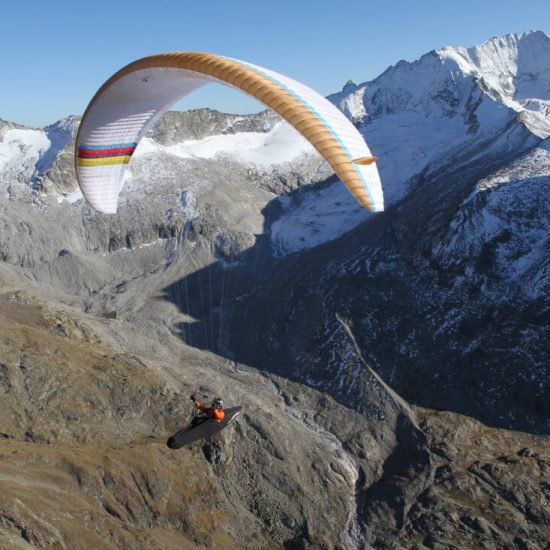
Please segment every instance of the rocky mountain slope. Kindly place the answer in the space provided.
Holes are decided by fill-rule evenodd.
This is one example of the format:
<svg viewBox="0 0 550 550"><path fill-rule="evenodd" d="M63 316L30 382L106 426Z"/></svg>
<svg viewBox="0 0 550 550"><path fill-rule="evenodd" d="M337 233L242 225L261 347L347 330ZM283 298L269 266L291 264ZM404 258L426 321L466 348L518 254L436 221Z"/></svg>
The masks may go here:
<svg viewBox="0 0 550 550"><path fill-rule="evenodd" d="M87 208L76 186L73 163L75 116L38 131L0 120L0 454L0 547L211 548L480 548L542 548L550 537L548 419L548 319L549 37L537 31L497 38L475 48L445 48L411 63L400 62L371 83L349 85L330 98L354 119L377 155L389 209L375 218L359 208L308 143L270 112L242 117L207 110L166 114L136 151L117 216L103 216ZM165 437L188 419L191 391L246 405L240 420L215 440L175 454L164 446Z"/></svg>
<svg viewBox="0 0 550 550"><path fill-rule="evenodd" d="M384 411L386 422L374 424L320 393L180 345L166 334L153 339L134 325L61 311L21 291L4 286L0 298L2 318L1 363L2 418L1 533L9 543L42 547L56 542L61 547L87 547L98 544L108 547L191 547L190 542L211 548L276 547L284 541L338 541L346 547L360 543L364 528L357 517L357 497L381 475L380 468L388 456L397 453L399 469L414 467L418 475L406 485L398 479L385 481L401 491L416 495L430 477L431 465L425 439L408 407L388 389L377 387L370 398ZM165 446L166 436L189 416L189 395L194 389L209 394L218 393L246 406L242 421L223 432L223 439L175 453ZM127 341L144 340L149 349L133 356L125 352ZM327 499L337 508L323 506Z"/></svg>
<svg viewBox="0 0 550 550"><path fill-rule="evenodd" d="M530 435L490 429L469 418L426 410L413 411L379 379L367 390L366 397L378 412L378 419L342 406L323 393L178 344L167 333L155 339L130 324L62 310L4 284L1 290L0 393L2 397L0 455L0 548L92 548L342 548L411 546L476 548L486 546L542 548L548 534L548 480L550 465L548 441ZM174 453L165 446L166 438L189 413L188 393L223 394L246 406L243 418L213 441ZM124 351L139 339L150 348L134 355Z"/></svg>

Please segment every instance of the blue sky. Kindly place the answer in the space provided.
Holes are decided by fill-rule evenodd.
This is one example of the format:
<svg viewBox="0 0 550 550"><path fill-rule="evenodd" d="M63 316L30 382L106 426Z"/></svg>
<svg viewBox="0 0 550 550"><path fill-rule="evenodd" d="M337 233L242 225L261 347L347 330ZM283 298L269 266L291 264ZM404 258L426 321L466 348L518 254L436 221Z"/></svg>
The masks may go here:
<svg viewBox="0 0 550 550"><path fill-rule="evenodd" d="M2 28L0 94L0 118L34 127L42 127L71 114L81 114L99 86L122 66L143 56L164 51L206 51L249 61L291 76L325 95L339 91L349 78L357 83L370 80L401 59L413 61L428 51L449 45L474 46L496 35L529 30L541 30L550 35L550 8L547 0L380 0L376 3L369 0L280 0L273 2L242 0L177 0L129 1L121 0L81 2L61 0L0 0L0 21ZM254 112L262 109L259 104L239 93L217 85L210 85L177 104L180 109L208 106L227 112Z"/></svg>

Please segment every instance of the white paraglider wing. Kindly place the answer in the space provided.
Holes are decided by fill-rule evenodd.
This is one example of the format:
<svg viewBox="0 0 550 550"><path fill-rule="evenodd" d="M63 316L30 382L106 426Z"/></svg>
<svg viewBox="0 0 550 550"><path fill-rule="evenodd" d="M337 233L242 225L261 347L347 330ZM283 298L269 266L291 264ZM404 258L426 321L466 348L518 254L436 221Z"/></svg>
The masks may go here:
<svg viewBox="0 0 550 550"><path fill-rule="evenodd" d="M83 116L76 142L75 159L78 180L85 198L94 209L106 213L115 213L126 167L140 140L159 117L180 99L202 86L211 82L222 83L236 88L254 97L276 112L306 138L328 162L345 185L361 204L373 211L383 211L383 193L375 161L364 139L350 121L330 102L310 88L283 75L245 62L203 53L182 52L152 56L141 59L120 70L103 85L92 100Z"/></svg>

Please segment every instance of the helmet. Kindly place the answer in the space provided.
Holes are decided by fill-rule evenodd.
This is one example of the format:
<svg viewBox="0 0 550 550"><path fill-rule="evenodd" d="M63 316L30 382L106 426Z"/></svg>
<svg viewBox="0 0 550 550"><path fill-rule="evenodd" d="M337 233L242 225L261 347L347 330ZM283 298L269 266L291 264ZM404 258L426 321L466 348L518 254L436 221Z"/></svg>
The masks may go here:
<svg viewBox="0 0 550 550"><path fill-rule="evenodd" d="M212 404L212 408L221 409L223 408L224 404L222 399L221 398L217 398L213 400Z"/></svg>

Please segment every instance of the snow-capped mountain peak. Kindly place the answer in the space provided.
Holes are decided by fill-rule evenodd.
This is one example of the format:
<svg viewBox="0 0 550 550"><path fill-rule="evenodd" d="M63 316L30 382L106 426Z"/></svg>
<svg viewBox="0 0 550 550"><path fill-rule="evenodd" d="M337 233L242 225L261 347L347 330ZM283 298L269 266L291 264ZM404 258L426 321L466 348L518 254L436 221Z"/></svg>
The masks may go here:
<svg viewBox="0 0 550 550"><path fill-rule="evenodd" d="M461 47L447 47L435 52L443 63L454 62L464 74L473 76L488 95L519 113L524 113L522 120L531 131L543 139L550 136L550 37L541 31L536 31L495 37L480 45L468 49Z"/></svg>
<svg viewBox="0 0 550 550"><path fill-rule="evenodd" d="M412 63L401 61L389 68L375 80L355 86L345 86L341 92L328 97L355 121L362 119L366 111L372 119L382 114L393 114L404 111L424 111L426 115L433 114L434 106L428 99L433 99L448 112L457 107L460 98L448 92L457 87L461 80L474 81L481 91L497 101L517 111L529 111L539 122L540 129L537 125L528 128L544 140L550 133L550 37L540 30L495 37L480 45L469 48L461 46L451 46L430 52ZM357 104L356 99L365 95L365 105Z"/></svg>
<svg viewBox="0 0 550 550"><path fill-rule="evenodd" d="M388 69L376 79L328 97L359 126L377 157L387 205L398 202L415 186L421 175L440 168L454 158L457 162L491 144L495 154L518 154L519 140L528 140L531 146L550 135L550 37L541 31L514 34L498 37L472 48L453 46L430 52L412 63L401 61ZM506 146L506 141L517 145Z"/></svg>
<svg viewBox="0 0 550 550"><path fill-rule="evenodd" d="M78 117L72 115L42 129L35 129L13 124L8 122L0 121L0 177L7 181L27 183L32 187L36 186L47 171L52 167L58 156L72 140L78 123Z"/></svg>

